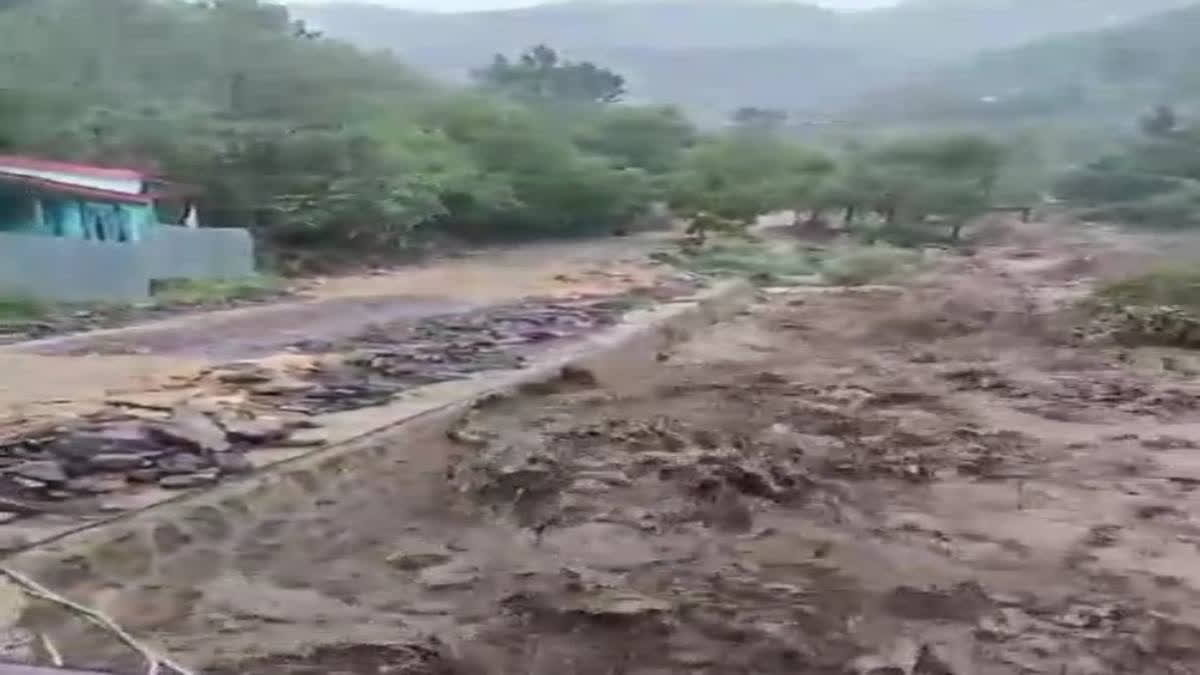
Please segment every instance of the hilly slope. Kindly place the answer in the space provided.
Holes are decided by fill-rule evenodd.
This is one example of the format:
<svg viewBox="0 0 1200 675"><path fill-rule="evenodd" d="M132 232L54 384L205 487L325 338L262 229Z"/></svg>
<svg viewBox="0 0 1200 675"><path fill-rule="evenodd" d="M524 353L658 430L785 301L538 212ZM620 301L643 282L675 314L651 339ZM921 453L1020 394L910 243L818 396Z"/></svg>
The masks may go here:
<svg viewBox="0 0 1200 675"><path fill-rule="evenodd" d="M496 53L513 53L537 43L548 43L573 58L593 59L620 70L631 79L633 95L639 99L677 103L717 118L742 105L767 106L815 112L839 110L859 95L951 59L963 58L984 49L1009 47L1057 33L1095 29L1131 21L1154 11L1180 6L1186 0L1151 0L1136 4L1123 0L925 0L872 11L842 13L797 2L746 0L649 0L635 3L582 0L514 10L455 14L420 13L363 4L328 4L294 7L296 14L325 33L369 47L392 49L408 62L443 77L461 78Z"/></svg>
<svg viewBox="0 0 1200 675"><path fill-rule="evenodd" d="M1021 47L986 52L961 65L942 69L866 97L854 112L857 118L874 120L981 121L1071 118L1098 121L1128 119L1156 104L1185 105L1200 98L1200 45L1195 38L1200 32L1200 3L1161 13L1109 29L1048 38Z"/></svg>

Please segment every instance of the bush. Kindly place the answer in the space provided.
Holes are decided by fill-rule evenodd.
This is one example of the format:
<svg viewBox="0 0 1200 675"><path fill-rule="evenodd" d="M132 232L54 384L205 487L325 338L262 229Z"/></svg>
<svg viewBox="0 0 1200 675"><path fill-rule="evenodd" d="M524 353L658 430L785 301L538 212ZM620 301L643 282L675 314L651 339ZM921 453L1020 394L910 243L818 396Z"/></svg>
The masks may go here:
<svg viewBox="0 0 1200 675"><path fill-rule="evenodd" d="M1099 204L1144 199L1169 192L1180 187L1182 181L1176 178L1141 173L1100 171L1090 169L1072 172L1061 178L1056 184L1055 191L1058 197L1080 204Z"/></svg>
<svg viewBox="0 0 1200 675"><path fill-rule="evenodd" d="M1116 222L1152 229L1169 230L1180 230L1200 227L1200 188L1190 187L1140 200L1116 203L1083 211L1083 217L1093 220Z"/></svg>
<svg viewBox="0 0 1200 675"><path fill-rule="evenodd" d="M1143 274L1100 285L1094 292L1095 297L1103 302L1121 305L1150 306L1176 306L1196 309L1200 309L1200 266L1194 265L1175 264L1161 267Z"/></svg>
<svg viewBox="0 0 1200 675"><path fill-rule="evenodd" d="M849 286L856 286L897 279L913 272L919 267L922 259L920 252L885 245L850 247L834 253L825 259L820 266L820 273L830 284Z"/></svg>
<svg viewBox="0 0 1200 675"><path fill-rule="evenodd" d="M720 274L724 274L771 279L779 277L798 276L813 274L816 270L816 264L810 257L793 251L772 250L760 244L746 243L742 244L719 244L703 251L692 257L688 266L697 271Z"/></svg>
<svg viewBox="0 0 1200 675"><path fill-rule="evenodd" d="M1085 304L1090 316L1089 323L1078 330L1083 335L1113 339L1122 344L1135 345L1145 344L1187 348L1200 348L1200 269L1193 265L1171 264L1138 275L1100 285Z"/></svg>
<svg viewBox="0 0 1200 675"><path fill-rule="evenodd" d="M252 301L273 299L281 296L287 292L284 282L276 277L264 276L254 276L249 278L229 280L190 280L186 279L158 281L154 283L153 297L156 302L168 305L197 305L218 304L239 301Z"/></svg>
<svg viewBox="0 0 1200 675"><path fill-rule="evenodd" d="M49 308L46 304L31 296L23 293L0 293L0 322L16 322L40 319L48 314Z"/></svg>

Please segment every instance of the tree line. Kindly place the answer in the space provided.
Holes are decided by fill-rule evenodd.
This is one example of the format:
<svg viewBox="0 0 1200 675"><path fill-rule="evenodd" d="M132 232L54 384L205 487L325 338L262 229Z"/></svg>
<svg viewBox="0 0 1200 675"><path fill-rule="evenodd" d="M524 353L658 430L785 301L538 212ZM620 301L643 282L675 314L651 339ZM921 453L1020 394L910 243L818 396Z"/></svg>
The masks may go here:
<svg viewBox="0 0 1200 675"><path fill-rule="evenodd" d="M585 235L621 228L656 204L668 201L683 218L705 213L740 223L777 208L801 208L817 215L838 211L852 224L873 213L872 226L885 233L938 216L950 232L987 203L1004 155L1004 147L977 136L910 139L827 151L800 143L754 117L728 130L704 133L673 107L624 104L625 80L607 67L566 59L546 45L512 57L500 56L475 72L475 86L456 88L435 84L385 53L367 53L324 37L292 17L284 6L263 0L43 0L12 4L0 13L0 146L9 151L107 163L146 166L202 189L199 212L207 224L249 227L267 251L309 261L412 251L431 239L445 236L468 240Z"/></svg>

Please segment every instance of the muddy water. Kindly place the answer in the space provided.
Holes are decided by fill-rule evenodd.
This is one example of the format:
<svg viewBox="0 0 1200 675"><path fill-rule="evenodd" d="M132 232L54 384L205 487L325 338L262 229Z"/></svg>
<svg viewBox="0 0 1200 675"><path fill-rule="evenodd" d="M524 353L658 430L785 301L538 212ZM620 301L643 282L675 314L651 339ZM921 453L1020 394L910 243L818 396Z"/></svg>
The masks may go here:
<svg viewBox="0 0 1200 675"><path fill-rule="evenodd" d="M185 376L217 361L269 353L301 340L328 340L363 330L368 324L391 318L419 317L533 296L548 297L618 294L636 287L654 287L664 272L645 265L645 254L660 243L657 233L643 236L493 249L462 258L444 259L370 275L314 280L305 290L312 300L176 318L155 325L138 327L142 337L90 337L82 335L0 347L0 364L7 375L0 383L0 412L21 414L86 407L112 390L135 391L157 387L177 376Z"/></svg>
<svg viewBox="0 0 1200 675"><path fill-rule="evenodd" d="M1200 672L1200 573L1196 565L1200 430L1197 383L1183 373L1135 371L1117 352L1074 344L1051 311L1064 282L1029 259L1067 260L1076 247L1037 239L1016 250L998 246L940 268L900 289L772 294L747 314L663 355L662 367L605 390L576 377L556 390L492 401L472 413L452 435L400 449L374 480L323 484L299 507L246 515L250 525L219 544L238 572L196 584L194 566L177 603L113 608L138 633L151 636L181 660L224 673L668 674L1095 675L1125 673L1176 675Z"/></svg>
<svg viewBox="0 0 1200 675"><path fill-rule="evenodd" d="M291 345L306 340L336 340L351 337L373 323L396 323L467 311L476 305L454 299L412 296L343 298L294 303L216 314L187 331L171 323L161 327L146 327L135 332L121 332L110 336L82 335L51 340L29 348L29 352L47 356L76 356L90 354L170 355L194 359L229 360L258 358L279 352Z"/></svg>
<svg viewBox="0 0 1200 675"><path fill-rule="evenodd" d="M1200 669L1196 562L1200 427L1195 383L1180 374L1135 372L1115 354L1065 341L1051 316L1029 317L1058 286L999 248L895 291L773 295L749 314L667 354L662 368L614 389L597 389L575 380L548 394L495 401L473 413L451 439L425 444L371 482L312 496L312 505L247 531L232 543L239 573L206 582L177 609L135 628L152 634L181 659L231 673L493 673L497 674L722 673L1017 674L1192 673Z"/></svg>

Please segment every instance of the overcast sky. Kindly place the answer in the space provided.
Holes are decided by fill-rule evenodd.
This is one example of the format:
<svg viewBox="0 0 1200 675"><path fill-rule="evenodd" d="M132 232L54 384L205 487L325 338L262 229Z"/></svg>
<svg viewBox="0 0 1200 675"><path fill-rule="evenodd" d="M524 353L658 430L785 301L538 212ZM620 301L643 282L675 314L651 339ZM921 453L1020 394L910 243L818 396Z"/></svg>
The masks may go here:
<svg viewBox="0 0 1200 675"><path fill-rule="evenodd" d="M543 4L537 0L357 0L362 2L430 11L463 11L507 8ZM833 8L856 9L894 4L899 0L805 0L811 3ZM298 0L297 4L331 2L343 0ZM624 0L631 3L636 0Z"/></svg>

